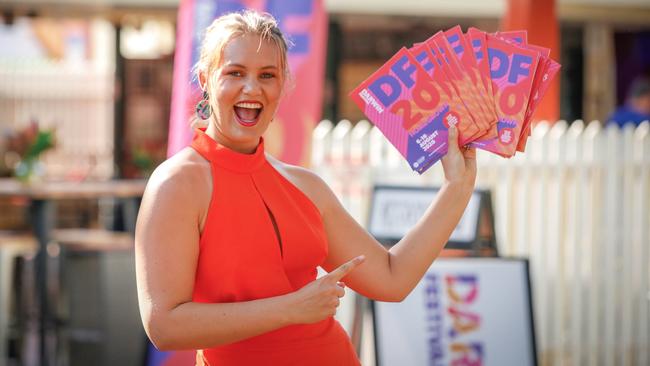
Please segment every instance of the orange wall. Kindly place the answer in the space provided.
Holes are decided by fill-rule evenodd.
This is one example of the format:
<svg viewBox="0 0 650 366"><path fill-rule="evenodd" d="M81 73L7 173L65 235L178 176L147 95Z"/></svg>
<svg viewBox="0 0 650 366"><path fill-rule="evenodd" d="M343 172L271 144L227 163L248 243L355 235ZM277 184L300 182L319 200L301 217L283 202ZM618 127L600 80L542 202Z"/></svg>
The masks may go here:
<svg viewBox="0 0 650 366"><path fill-rule="evenodd" d="M508 0L506 11L501 24L501 30L506 31L523 29L528 31L528 42L551 49L551 58L559 62L560 58L559 26L557 18L555 0ZM559 99L560 74L553 79L550 87L537 109L533 117L533 121L547 120L553 122L559 120L559 111L560 97Z"/></svg>

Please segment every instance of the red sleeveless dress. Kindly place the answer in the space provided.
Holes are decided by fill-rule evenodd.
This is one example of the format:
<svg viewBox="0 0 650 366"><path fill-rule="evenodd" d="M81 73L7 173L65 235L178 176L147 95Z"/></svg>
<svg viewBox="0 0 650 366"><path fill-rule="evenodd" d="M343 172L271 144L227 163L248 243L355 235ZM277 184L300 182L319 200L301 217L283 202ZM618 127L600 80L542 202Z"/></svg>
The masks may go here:
<svg viewBox="0 0 650 366"><path fill-rule="evenodd" d="M262 138L254 154L242 154L220 145L201 130L197 130L191 146L210 163L213 182L212 195L203 232L200 239L200 248L192 301L205 303L238 302L283 295L297 290L316 279L317 267L326 259L328 245L320 212L310 199L272 167L266 159ZM241 341L196 352L198 365L222 366L231 365L287 365L336 366L359 365L358 359L347 334L336 320L331 317L314 324L292 325Z"/></svg>

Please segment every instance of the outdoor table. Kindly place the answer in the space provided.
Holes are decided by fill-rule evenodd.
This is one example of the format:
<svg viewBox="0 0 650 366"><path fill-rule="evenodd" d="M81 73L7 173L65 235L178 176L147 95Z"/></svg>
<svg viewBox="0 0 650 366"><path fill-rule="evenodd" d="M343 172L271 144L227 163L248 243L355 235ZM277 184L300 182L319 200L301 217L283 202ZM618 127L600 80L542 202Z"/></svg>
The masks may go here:
<svg viewBox="0 0 650 366"><path fill-rule="evenodd" d="M53 239L56 222L56 201L70 199L86 199L115 198L123 200L123 213L126 230L135 233L135 224L139 201L142 196L146 184L146 180L113 180L92 182L88 181L76 182L63 181L59 182L41 182L24 184L14 179L2 178L0 182L0 197L21 198L28 200L30 223L34 235L38 244L38 248L36 257L35 290L39 305L38 310L38 346L39 352L36 364L46 366L53 366L56 359L56 336L57 324L48 297L47 246Z"/></svg>

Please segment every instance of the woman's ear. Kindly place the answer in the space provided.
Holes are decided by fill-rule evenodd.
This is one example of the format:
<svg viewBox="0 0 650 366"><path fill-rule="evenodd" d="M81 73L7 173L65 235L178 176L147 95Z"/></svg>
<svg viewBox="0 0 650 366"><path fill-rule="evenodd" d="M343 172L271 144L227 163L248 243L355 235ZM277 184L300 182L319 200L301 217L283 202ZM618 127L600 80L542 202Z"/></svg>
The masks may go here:
<svg viewBox="0 0 650 366"><path fill-rule="evenodd" d="M206 82L207 80L205 71L199 71L198 76L199 85L202 91L206 91L207 90L206 87L207 87Z"/></svg>

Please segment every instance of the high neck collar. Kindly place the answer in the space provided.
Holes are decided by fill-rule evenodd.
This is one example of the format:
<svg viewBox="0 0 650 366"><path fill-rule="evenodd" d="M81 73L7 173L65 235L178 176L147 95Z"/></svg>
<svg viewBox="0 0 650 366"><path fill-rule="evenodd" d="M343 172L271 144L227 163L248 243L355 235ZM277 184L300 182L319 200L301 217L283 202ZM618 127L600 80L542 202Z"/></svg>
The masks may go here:
<svg viewBox="0 0 650 366"><path fill-rule="evenodd" d="M205 133L205 128L195 129L195 134L191 146L205 158L210 161L226 169L240 173L249 173L261 168L266 160L264 152L264 140L260 136L260 141L254 153L250 154L241 153L233 150L220 144Z"/></svg>

